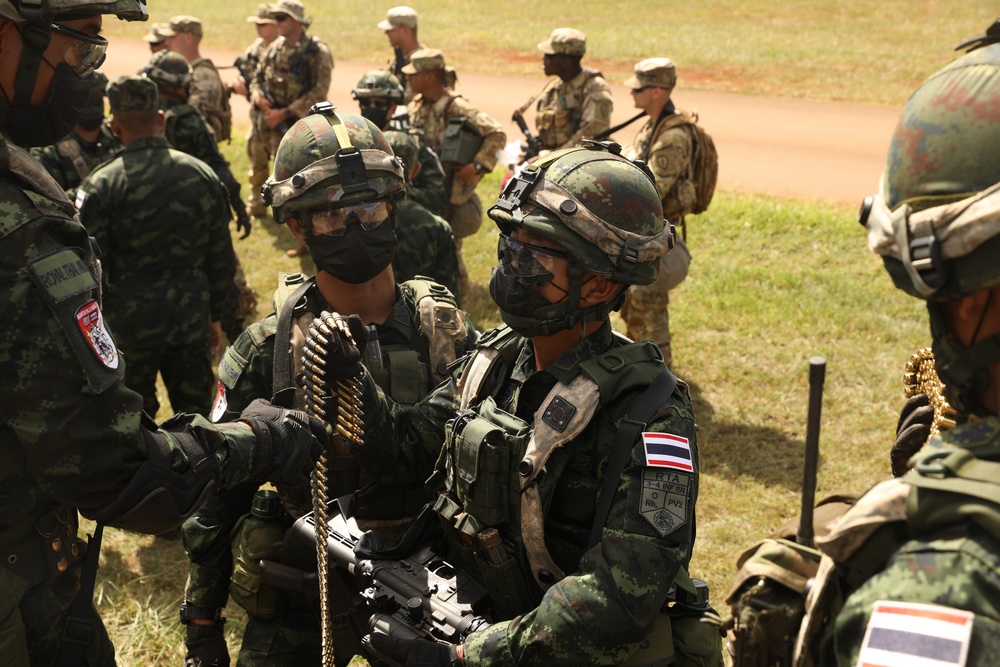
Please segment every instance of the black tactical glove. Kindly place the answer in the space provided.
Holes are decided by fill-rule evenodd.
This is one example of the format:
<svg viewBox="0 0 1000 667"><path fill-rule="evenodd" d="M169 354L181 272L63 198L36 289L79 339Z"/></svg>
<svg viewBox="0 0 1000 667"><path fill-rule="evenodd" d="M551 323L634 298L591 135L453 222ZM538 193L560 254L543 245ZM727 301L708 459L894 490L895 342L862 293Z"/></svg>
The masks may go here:
<svg viewBox="0 0 1000 667"><path fill-rule="evenodd" d="M230 205L233 211L235 218L237 231L242 232L238 239L246 239L251 233L252 224L245 205L240 194L240 183L233 181L227 188Z"/></svg>
<svg viewBox="0 0 1000 667"><path fill-rule="evenodd" d="M464 664L458 656L457 645L439 643L425 639L397 639L381 633L372 633L370 637L371 647L375 653L395 661L405 667L460 667Z"/></svg>
<svg viewBox="0 0 1000 667"><path fill-rule="evenodd" d="M319 317L314 319L310 326L307 338L307 347L324 360L324 369L327 376L338 379L354 378L362 372L362 352L367 344L368 334L367 328L358 315L343 316L335 312L325 311Z"/></svg>
<svg viewBox="0 0 1000 667"><path fill-rule="evenodd" d="M230 658L224 635L224 623L216 623L209 625L200 625L188 624L187 629L187 637L185 642L187 649L184 663L184 667L230 667Z"/></svg>
<svg viewBox="0 0 1000 667"><path fill-rule="evenodd" d="M278 485L293 485L308 477L315 461L328 445L329 440L325 422L298 410L291 410L277 407L262 399L257 399L242 412L239 420L250 425L257 439L257 448L251 473L253 479L263 479Z"/></svg>
<svg viewBox="0 0 1000 667"><path fill-rule="evenodd" d="M897 436L890 453L890 458L893 475L898 478L909 470L908 460L920 450L929 438L932 423L934 419L934 409L930 405L927 396L921 393L909 398L903 408L897 426Z"/></svg>

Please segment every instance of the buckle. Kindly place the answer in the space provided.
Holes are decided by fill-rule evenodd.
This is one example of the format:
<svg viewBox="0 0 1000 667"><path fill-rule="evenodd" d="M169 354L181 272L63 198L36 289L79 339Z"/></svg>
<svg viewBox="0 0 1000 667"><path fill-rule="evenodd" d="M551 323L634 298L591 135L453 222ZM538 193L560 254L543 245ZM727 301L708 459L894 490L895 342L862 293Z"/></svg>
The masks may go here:
<svg viewBox="0 0 1000 667"><path fill-rule="evenodd" d="M217 623L224 623L225 619L222 615L222 608L219 607L213 608L200 607L190 603L188 600L184 600L181 605L179 617L181 624L186 625L190 624L192 620L208 620Z"/></svg>
<svg viewBox="0 0 1000 667"><path fill-rule="evenodd" d="M495 205L502 210L512 213L527 201L530 194L540 178L542 169L527 167L511 178Z"/></svg>
<svg viewBox="0 0 1000 667"><path fill-rule="evenodd" d="M915 238L910 241L909 249L910 263L913 269L928 287L936 290L944 286L947 280L947 266L941 253L941 246L934 235Z"/></svg>

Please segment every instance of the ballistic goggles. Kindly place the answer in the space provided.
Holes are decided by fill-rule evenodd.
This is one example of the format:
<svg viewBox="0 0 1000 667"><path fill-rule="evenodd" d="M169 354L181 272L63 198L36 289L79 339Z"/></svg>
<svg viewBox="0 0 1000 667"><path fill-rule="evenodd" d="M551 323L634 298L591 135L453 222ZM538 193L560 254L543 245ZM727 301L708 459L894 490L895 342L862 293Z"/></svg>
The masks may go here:
<svg viewBox="0 0 1000 667"><path fill-rule="evenodd" d="M570 261L572 257L569 253L551 248L523 242L501 233L498 242L498 260L505 263L515 276L527 282L538 284L546 284L550 282L555 272L555 267L558 260Z"/></svg>
<svg viewBox="0 0 1000 667"><path fill-rule="evenodd" d="M63 61L70 66L76 75L82 78L90 75L104 63L108 46L108 40L99 35L90 35L57 23L53 23L48 27L54 32L72 40L67 48Z"/></svg>
<svg viewBox="0 0 1000 667"><path fill-rule="evenodd" d="M388 201L383 199L344 206L328 207L308 210L304 212L305 222L312 236L327 235L337 238L345 233L348 224L360 224L365 231L372 231L388 220L390 213L390 205Z"/></svg>

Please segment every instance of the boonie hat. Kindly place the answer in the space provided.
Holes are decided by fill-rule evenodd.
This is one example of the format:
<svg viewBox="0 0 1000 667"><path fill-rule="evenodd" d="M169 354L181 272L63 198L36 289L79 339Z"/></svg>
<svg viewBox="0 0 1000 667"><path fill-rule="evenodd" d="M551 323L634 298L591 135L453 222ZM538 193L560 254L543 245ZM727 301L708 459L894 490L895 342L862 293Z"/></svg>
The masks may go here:
<svg viewBox="0 0 1000 667"><path fill-rule="evenodd" d="M544 42L538 44L538 48L545 54L550 55L559 54L563 54L575 56L583 56L586 50L586 35L582 32L572 28L558 28L553 30L549 38Z"/></svg>
<svg viewBox="0 0 1000 667"><path fill-rule="evenodd" d="M384 31L402 27L417 28L418 15L415 9L408 6L398 6L387 10L386 19L378 23L377 27Z"/></svg>
<svg viewBox="0 0 1000 667"><path fill-rule="evenodd" d="M174 35L173 31L169 30L168 24L156 22L158 23L152 23L149 28L149 33L143 36L143 40L149 43L158 43L162 42L168 37Z"/></svg>
<svg viewBox="0 0 1000 667"><path fill-rule="evenodd" d="M144 110L153 110L158 109L158 96L156 84L149 79L138 76L121 76L107 86L107 94L112 112Z"/></svg>
<svg viewBox="0 0 1000 667"><path fill-rule="evenodd" d="M633 76L624 81L624 85L632 89L639 89L651 86L672 90L676 83L677 77L675 63L669 58L657 57L643 60L635 65Z"/></svg>
<svg viewBox="0 0 1000 667"><path fill-rule="evenodd" d="M269 9L269 4L258 4L255 15L247 17L246 21L252 23L259 25L270 24L276 23Z"/></svg>
<svg viewBox="0 0 1000 667"><path fill-rule="evenodd" d="M438 49L424 48L413 52L410 56L410 62L400 70L405 74L415 74L419 72L445 69L445 61L443 53Z"/></svg>
<svg viewBox="0 0 1000 667"><path fill-rule="evenodd" d="M276 14L286 14L299 23L307 26L312 22L306 19L304 5L298 0L279 0L279 2L268 6L268 10L272 16Z"/></svg>

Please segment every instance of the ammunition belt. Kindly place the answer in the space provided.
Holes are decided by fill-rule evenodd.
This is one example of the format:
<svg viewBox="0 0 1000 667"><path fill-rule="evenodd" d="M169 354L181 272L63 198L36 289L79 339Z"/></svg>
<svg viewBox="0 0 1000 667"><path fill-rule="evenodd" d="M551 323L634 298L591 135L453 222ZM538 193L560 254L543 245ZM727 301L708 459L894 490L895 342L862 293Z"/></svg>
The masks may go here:
<svg viewBox="0 0 1000 667"><path fill-rule="evenodd" d="M0 547L0 564L9 571L27 582L29 587L55 578L83 560L86 553L86 542L78 540L78 518L75 510L67 507L62 507L40 517L24 536Z"/></svg>

